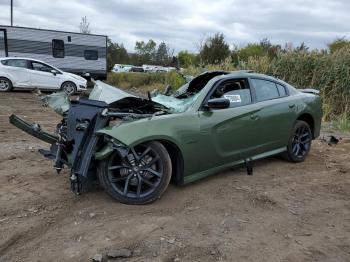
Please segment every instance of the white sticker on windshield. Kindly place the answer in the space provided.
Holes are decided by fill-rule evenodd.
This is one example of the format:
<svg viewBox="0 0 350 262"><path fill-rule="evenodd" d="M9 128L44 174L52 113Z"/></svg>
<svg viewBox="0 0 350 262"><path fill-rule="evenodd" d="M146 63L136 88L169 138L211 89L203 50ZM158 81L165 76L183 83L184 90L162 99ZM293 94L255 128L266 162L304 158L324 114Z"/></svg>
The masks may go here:
<svg viewBox="0 0 350 262"><path fill-rule="evenodd" d="M230 103L241 103L241 96L239 95L225 95L223 96L227 99L229 99Z"/></svg>

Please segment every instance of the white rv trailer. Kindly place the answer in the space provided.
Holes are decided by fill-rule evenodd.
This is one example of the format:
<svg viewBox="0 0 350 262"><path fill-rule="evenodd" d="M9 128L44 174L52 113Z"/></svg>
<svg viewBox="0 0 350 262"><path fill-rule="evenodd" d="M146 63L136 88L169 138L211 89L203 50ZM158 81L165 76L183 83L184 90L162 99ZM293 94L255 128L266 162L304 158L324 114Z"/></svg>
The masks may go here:
<svg viewBox="0 0 350 262"><path fill-rule="evenodd" d="M12 26L0 26L0 57L23 57L37 59L45 62L65 71L85 76L90 76L96 79L106 80L107 72L107 36L59 31Z"/></svg>

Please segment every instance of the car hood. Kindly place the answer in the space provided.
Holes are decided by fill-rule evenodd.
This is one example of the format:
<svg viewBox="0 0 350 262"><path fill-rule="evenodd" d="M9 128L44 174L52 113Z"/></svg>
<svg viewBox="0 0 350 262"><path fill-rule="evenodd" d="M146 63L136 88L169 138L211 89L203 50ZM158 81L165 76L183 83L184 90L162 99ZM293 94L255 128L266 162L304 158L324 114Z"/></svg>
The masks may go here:
<svg viewBox="0 0 350 262"><path fill-rule="evenodd" d="M103 101L112 106L110 107L115 107L124 109L130 107L130 109L137 106L147 105L152 106L160 110L165 110L169 113L179 113L183 112L188 109L188 108L197 97L197 96L189 97L191 98L181 99L175 98L175 97L158 94L151 98L151 100L143 98L144 97L131 94L113 86L111 86L101 81L96 81L93 89L88 99Z"/></svg>
<svg viewBox="0 0 350 262"><path fill-rule="evenodd" d="M89 99L101 101L108 103L106 104L111 104L117 101L121 100L125 98L141 98L126 92L118 88L109 85L99 80L95 82L95 85L89 96Z"/></svg>
<svg viewBox="0 0 350 262"><path fill-rule="evenodd" d="M180 99L170 96L159 94L149 99L126 92L116 87L107 84L101 81L96 81L94 87L89 96L89 100L95 100L105 102L110 107L122 112L148 113L147 114L163 111L169 113L182 113L188 109L197 97L197 95L184 99ZM49 106L56 112L62 115L70 109L70 102L67 95L63 92L58 92L41 98L45 105Z"/></svg>

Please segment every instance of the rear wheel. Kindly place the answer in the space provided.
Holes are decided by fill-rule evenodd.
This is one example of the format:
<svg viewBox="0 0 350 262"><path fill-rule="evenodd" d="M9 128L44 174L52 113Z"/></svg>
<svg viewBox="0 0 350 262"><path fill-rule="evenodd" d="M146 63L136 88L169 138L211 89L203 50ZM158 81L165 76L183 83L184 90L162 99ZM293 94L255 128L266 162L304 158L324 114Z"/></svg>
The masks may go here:
<svg viewBox="0 0 350 262"><path fill-rule="evenodd" d="M293 162L300 162L304 161L311 148L312 136L312 132L309 125L305 122L300 120L298 120L295 125L293 129L292 133L287 146L287 150L283 155L286 160Z"/></svg>
<svg viewBox="0 0 350 262"><path fill-rule="evenodd" d="M13 88L12 82L8 79L3 77L0 77L0 92L7 92L12 90Z"/></svg>
<svg viewBox="0 0 350 262"><path fill-rule="evenodd" d="M72 82L64 82L61 87L62 91L64 91L67 95L71 95L75 93L77 90L77 89L76 85Z"/></svg>
<svg viewBox="0 0 350 262"><path fill-rule="evenodd" d="M101 161L99 168L99 178L100 182L107 193L117 200L125 204L146 204L154 201L159 198L166 189L170 181L172 170L171 159L165 147L160 142L152 141L127 149L123 152L114 151L106 160Z"/></svg>

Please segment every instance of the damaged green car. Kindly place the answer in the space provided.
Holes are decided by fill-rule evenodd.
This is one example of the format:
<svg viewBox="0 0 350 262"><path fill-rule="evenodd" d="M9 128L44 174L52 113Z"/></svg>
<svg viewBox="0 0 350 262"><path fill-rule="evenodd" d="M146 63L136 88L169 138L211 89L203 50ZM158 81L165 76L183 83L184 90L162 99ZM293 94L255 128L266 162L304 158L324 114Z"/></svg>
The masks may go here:
<svg viewBox="0 0 350 262"><path fill-rule="evenodd" d="M171 180L176 184L186 184L239 164L245 164L251 174L251 161L281 153L288 161L299 162L304 160L310 149L312 140L319 136L322 113L321 108L321 101L317 91L313 89L298 90L286 83L276 78L247 71L226 72L222 71L203 72L178 90L164 94L154 93L146 98L135 96L101 82L97 81L88 99L69 100L64 94L53 94L44 98L45 102L64 117L57 127L56 135L45 133L38 124L29 124L13 114L10 118L10 122L30 134L52 145L50 150L39 150L43 155L54 161L54 166L58 172L66 166L71 170L70 180L72 190L79 194L92 188L98 182L108 194L120 202L128 204L146 204L158 199L166 189Z"/></svg>

